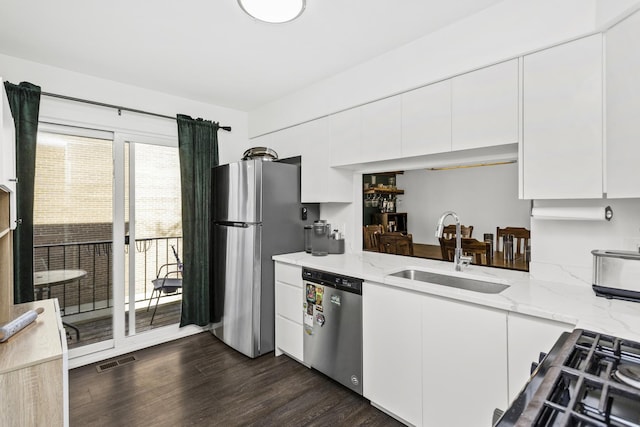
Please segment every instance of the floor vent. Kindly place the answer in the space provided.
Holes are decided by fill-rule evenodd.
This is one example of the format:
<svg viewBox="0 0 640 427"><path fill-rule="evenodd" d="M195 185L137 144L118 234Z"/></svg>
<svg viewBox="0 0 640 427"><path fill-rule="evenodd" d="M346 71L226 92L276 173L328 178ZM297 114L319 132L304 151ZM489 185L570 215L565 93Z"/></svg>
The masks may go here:
<svg viewBox="0 0 640 427"><path fill-rule="evenodd" d="M121 359L111 361L103 363L97 366L96 365L97 372L101 372L115 368L115 367L124 365L133 362L137 360L134 356L128 356Z"/></svg>

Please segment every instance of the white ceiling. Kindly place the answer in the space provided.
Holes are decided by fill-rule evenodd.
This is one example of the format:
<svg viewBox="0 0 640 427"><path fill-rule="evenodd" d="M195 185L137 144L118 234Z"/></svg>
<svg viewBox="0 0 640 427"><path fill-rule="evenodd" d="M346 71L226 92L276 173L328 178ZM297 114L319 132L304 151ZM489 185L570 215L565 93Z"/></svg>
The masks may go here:
<svg viewBox="0 0 640 427"><path fill-rule="evenodd" d="M248 111L400 46L501 1L489 0L307 0L306 12L296 21L280 25L271 25L255 21L245 15L234 0L136 0L83 0L3 0L0 15L0 53L99 77L244 111Z"/></svg>

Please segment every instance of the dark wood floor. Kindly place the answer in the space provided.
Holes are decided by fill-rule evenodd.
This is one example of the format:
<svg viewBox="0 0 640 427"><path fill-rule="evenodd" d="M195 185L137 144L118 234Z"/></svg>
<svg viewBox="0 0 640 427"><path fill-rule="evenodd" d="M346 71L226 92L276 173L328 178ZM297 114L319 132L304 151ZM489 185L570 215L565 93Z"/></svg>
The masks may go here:
<svg viewBox="0 0 640 427"><path fill-rule="evenodd" d="M69 372L70 398L70 426L332 426L402 426L398 422L375 408L365 399L315 371L310 370L286 356L275 357L272 352L253 360L231 349L209 333L206 332L133 353L138 360L98 373L95 364L74 369Z"/></svg>
<svg viewBox="0 0 640 427"><path fill-rule="evenodd" d="M110 339L113 337L112 326L112 317L109 316L71 323L80 330L80 339L78 340L74 330L68 327L66 328L68 333L68 348L73 348ZM148 312L146 308L136 309L136 333L140 333L151 329L173 324L180 322L181 308L181 301L175 301L173 302L160 304L157 309L153 324L151 324L151 318L154 308L153 304ZM126 323L128 320L128 314L125 314L126 318Z"/></svg>

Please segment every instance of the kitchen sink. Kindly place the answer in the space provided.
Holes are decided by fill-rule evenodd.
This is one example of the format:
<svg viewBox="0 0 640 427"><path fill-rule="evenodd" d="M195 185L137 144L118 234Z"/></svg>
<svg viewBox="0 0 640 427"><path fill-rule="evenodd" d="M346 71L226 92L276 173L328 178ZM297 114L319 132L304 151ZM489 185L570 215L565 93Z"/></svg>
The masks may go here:
<svg viewBox="0 0 640 427"><path fill-rule="evenodd" d="M507 289L509 285L498 283L471 279L458 277L411 269L397 272L389 275L391 276L415 280L466 290L488 294L497 294Z"/></svg>

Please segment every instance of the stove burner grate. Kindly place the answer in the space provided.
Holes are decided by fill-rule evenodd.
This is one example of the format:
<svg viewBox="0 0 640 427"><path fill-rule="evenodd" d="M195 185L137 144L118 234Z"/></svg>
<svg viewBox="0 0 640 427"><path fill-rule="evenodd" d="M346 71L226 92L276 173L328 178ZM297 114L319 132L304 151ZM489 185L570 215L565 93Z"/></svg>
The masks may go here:
<svg viewBox="0 0 640 427"><path fill-rule="evenodd" d="M640 390L616 379L628 371L633 375L640 375L640 343L624 340L614 337L589 331L575 330L547 362L549 366L539 386L515 425L520 426L561 426L640 427Z"/></svg>

